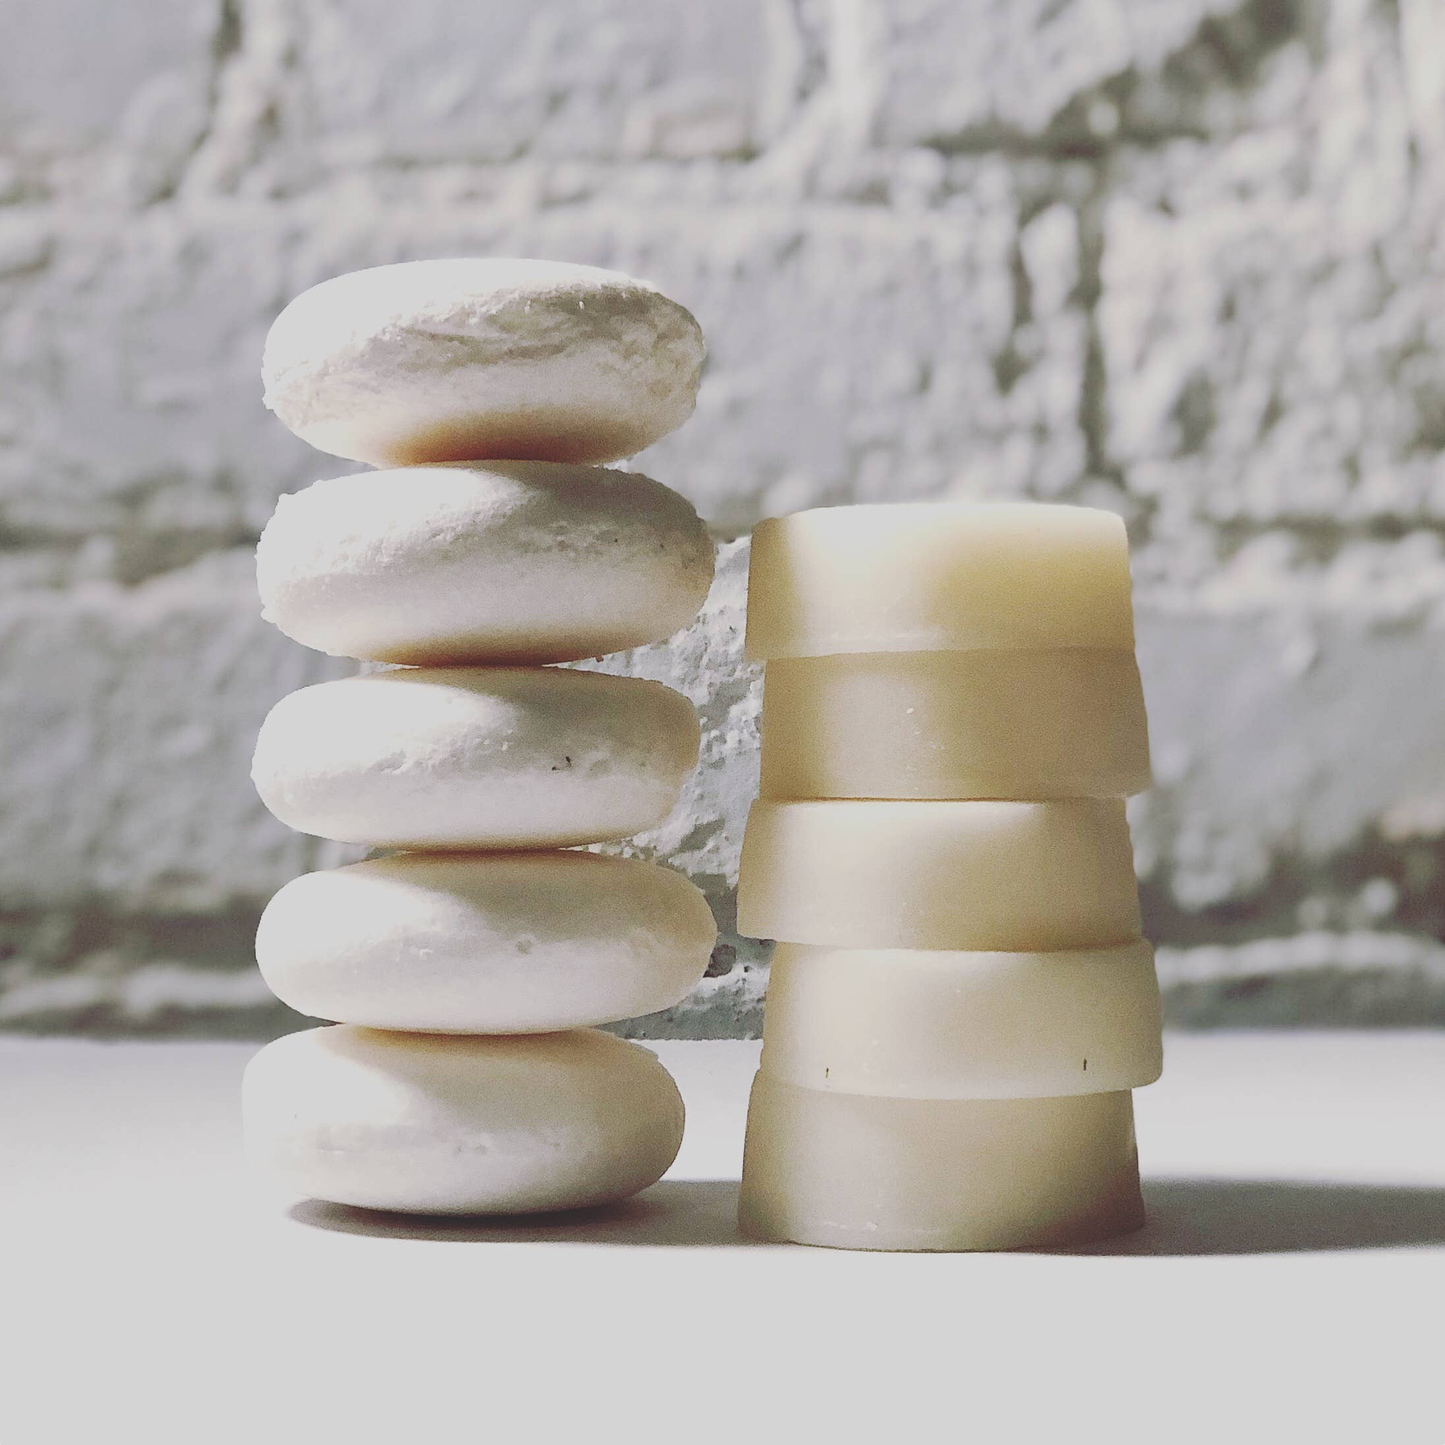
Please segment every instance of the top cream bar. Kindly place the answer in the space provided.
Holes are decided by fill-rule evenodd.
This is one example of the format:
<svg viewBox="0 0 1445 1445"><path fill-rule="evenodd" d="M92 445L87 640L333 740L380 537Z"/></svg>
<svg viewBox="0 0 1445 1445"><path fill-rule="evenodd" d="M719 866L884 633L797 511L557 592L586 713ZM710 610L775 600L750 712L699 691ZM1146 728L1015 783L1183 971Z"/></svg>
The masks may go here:
<svg viewBox="0 0 1445 1445"><path fill-rule="evenodd" d="M752 660L850 653L1057 647L1134 648L1127 538L1121 518L1103 510L1054 504L981 502L880 504L816 509L762 522L753 532L745 651Z"/></svg>

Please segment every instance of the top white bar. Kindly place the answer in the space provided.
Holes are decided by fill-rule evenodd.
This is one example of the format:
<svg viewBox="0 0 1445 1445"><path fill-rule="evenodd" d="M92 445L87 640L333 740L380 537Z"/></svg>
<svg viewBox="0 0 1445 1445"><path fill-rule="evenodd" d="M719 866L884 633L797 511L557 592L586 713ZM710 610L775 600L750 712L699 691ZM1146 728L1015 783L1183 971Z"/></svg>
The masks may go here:
<svg viewBox="0 0 1445 1445"><path fill-rule="evenodd" d="M262 367L266 404L297 435L326 453L381 466L489 459L597 463L629 457L672 431L692 414L704 353L703 334L691 314L647 283L617 272L550 261L498 257L403 262L339 276L306 290L284 309L267 336Z"/></svg>
<svg viewBox="0 0 1445 1445"><path fill-rule="evenodd" d="M1127 536L1120 517L1099 509L1039 503L971 502L882 504L816 509L762 522L753 532L745 651L752 660L847 653L1059 647L1134 648Z"/></svg>

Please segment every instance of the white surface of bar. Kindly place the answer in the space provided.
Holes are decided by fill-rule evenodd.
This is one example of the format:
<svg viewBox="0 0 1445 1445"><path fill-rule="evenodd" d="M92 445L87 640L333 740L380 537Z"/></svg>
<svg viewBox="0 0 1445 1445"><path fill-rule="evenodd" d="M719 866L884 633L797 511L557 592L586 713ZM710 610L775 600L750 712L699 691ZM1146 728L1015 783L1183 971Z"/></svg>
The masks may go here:
<svg viewBox="0 0 1445 1445"><path fill-rule="evenodd" d="M695 709L683 695L652 681L563 668L422 668L393 670L312 685L280 699L261 726L251 776L267 809L293 829L340 841L395 848L467 849L560 847L626 837L661 823L675 805L698 755L699 727Z"/></svg>
<svg viewBox="0 0 1445 1445"><path fill-rule="evenodd" d="M640 859L608 857L577 849L546 852L402 854L304 875L283 886L264 910L256 938L257 963L271 991L303 1015L372 1027L470 1034L534 1033L607 1023L670 1007L702 979L717 933L706 898L682 873Z"/></svg>
<svg viewBox="0 0 1445 1445"><path fill-rule="evenodd" d="M475 462L407 468L326 478L280 500L258 543L257 576L264 616L289 637L332 655L416 665L546 663L587 658L664 639L693 620L713 577L713 546L706 527L684 497L639 473L541 462Z"/></svg>
<svg viewBox="0 0 1445 1445"><path fill-rule="evenodd" d="M241 1092L247 1151L256 1167L299 1193L335 1204L433 1214L523 1214L616 1202L657 1181L676 1157L683 1131L683 1106L674 1083L649 1051L599 1030L584 1029L537 1035L482 1037L397 1032L328 1024L271 1042L249 1063Z"/></svg>
<svg viewBox="0 0 1445 1445"><path fill-rule="evenodd" d="M692 414L705 351L701 329L689 312L646 283L618 272L563 262L493 256L410 261L337 275L303 292L287 305L268 332L262 366L266 405L298 436L323 451L377 465L399 465L483 457L596 463L631 456L682 424Z"/></svg>

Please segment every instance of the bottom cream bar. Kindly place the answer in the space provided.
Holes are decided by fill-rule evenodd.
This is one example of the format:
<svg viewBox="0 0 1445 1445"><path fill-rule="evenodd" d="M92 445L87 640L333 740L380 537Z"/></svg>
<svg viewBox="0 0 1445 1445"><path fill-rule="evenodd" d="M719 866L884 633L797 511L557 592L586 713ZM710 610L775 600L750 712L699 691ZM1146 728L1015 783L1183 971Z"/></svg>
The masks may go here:
<svg viewBox="0 0 1445 1445"><path fill-rule="evenodd" d="M1129 1091L1028 1099L908 1099L816 1091L759 1074L754 1083L749 1107L740 1209L743 1232L765 1239L856 1249L959 1251L1057 1247L1125 1233L1143 1226L1131 1095Z"/></svg>

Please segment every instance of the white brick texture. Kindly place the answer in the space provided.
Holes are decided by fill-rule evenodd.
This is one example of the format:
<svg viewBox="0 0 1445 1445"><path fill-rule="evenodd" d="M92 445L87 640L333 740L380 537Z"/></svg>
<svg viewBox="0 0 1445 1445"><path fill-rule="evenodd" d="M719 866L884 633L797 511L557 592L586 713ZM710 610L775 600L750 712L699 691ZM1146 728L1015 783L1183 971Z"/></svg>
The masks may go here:
<svg viewBox="0 0 1445 1445"><path fill-rule="evenodd" d="M711 348L696 418L638 463L694 500L724 541L718 581L702 619L678 640L603 664L673 681L704 710L704 761L677 818L633 847L684 868L706 889L722 928L711 974L694 999L630 1030L712 1037L757 1031L767 948L737 937L731 908L741 824L755 781L759 680L739 651L748 528L761 516L815 504L927 497L1032 496L1111 506L1129 522L1159 786L1133 808L1144 903L1173 1020L1187 1025L1445 1022L1445 239L1445 14L1436 0L755 0L716 6L661 0L421 0L404 8L374 0L10 0L0 28L0 1027L267 1035L294 1021L254 984L249 937L266 896L295 872L340 860L342 851L285 833L253 798L246 771L259 718L286 691L336 670L260 623L248 554L279 493L347 468L294 441L261 407L258 368L265 328L289 296L330 274L392 260L462 253L531 254L617 266L652 278L698 314Z"/></svg>

